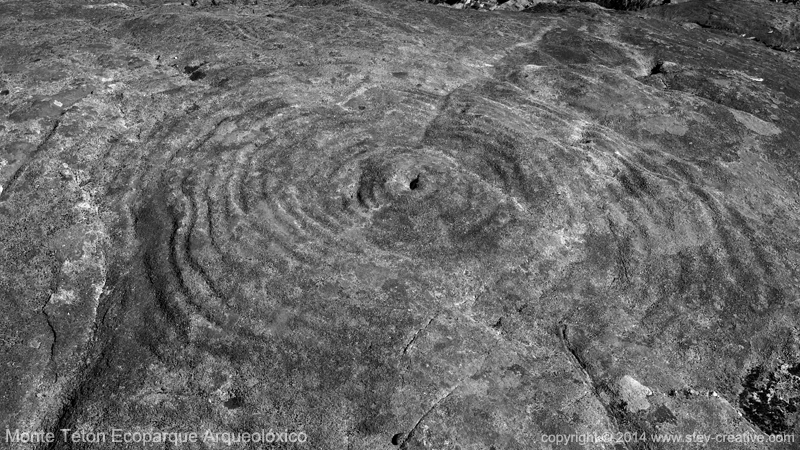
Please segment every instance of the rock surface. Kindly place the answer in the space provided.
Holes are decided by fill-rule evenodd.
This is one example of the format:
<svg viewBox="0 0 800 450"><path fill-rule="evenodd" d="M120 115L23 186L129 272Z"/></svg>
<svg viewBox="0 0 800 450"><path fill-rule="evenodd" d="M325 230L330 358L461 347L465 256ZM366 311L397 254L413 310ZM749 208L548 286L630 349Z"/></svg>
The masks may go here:
<svg viewBox="0 0 800 450"><path fill-rule="evenodd" d="M309 441L277 448L350 449L545 449L544 435L634 434L650 440L566 446L562 448L695 449L651 440L657 434L800 435L800 278L800 90L796 46L795 22L784 24L774 42L764 28L795 6L742 0L689 2L625 14L587 4L537 5L523 13L454 10L414 1L312 0L241 2L48 2L36 0L0 2L0 374L0 427L21 430L232 432L304 432ZM6 443L10 448L120 448L118 444L57 441L49 445ZM711 443L702 448L791 449L798 443ZM204 442L179 448L230 448L223 442Z"/></svg>

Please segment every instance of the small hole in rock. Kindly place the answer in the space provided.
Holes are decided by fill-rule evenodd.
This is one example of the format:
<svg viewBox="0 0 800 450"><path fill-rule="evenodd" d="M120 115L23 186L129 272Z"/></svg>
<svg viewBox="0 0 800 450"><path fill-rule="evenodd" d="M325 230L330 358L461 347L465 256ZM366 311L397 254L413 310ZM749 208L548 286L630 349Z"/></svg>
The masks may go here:
<svg viewBox="0 0 800 450"><path fill-rule="evenodd" d="M417 189L419 185L420 177L418 174L414 179L410 181L409 186L410 189L413 190Z"/></svg>
<svg viewBox="0 0 800 450"><path fill-rule="evenodd" d="M10 91L7 89L2 89L4 90L0 90L0 95L9 95Z"/></svg>
<svg viewBox="0 0 800 450"><path fill-rule="evenodd" d="M229 409L237 409L243 406L244 406L244 402L242 398L238 397L233 397L228 400L224 402L224 406Z"/></svg>
<svg viewBox="0 0 800 450"><path fill-rule="evenodd" d="M391 443L394 445L400 445L401 440L403 436L403 434L402 433L398 433L391 437Z"/></svg>
<svg viewBox="0 0 800 450"><path fill-rule="evenodd" d="M497 329L501 329L503 325L503 321L502 317L497 320L497 321L493 326L492 324L492 328Z"/></svg>
<svg viewBox="0 0 800 450"><path fill-rule="evenodd" d="M650 75L656 75L662 73L663 63L661 62L656 62L652 68L651 67Z"/></svg>
<svg viewBox="0 0 800 450"><path fill-rule="evenodd" d="M362 193L362 189L359 189L356 194L356 199L361 206L364 207L368 208L369 206L365 198Z"/></svg>

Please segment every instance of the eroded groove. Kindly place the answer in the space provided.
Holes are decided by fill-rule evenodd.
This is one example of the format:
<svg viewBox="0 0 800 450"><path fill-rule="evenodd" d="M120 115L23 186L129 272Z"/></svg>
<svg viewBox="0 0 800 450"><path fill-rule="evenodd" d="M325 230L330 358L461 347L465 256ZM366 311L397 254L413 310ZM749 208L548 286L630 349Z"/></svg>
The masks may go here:
<svg viewBox="0 0 800 450"><path fill-rule="evenodd" d="M579 350L572 345L569 339L569 325L563 322L559 324L559 337L564 349L570 356L575 366L581 373L584 378L584 382L589 386L591 391L598 402L602 405L606 412L606 416L613 427L612 433L615 433L621 430L618 423L617 413L604 399L600 392L607 391L604 383L596 381L590 372L590 370L580 355ZM622 445L626 448L630 449L629 443L625 441Z"/></svg>
<svg viewBox="0 0 800 450"><path fill-rule="evenodd" d="M402 351L403 355L407 354L409 350L416 340L420 334L424 332L438 316L438 314L433 316L428 320L424 326L415 331L411 338L408 342L404 347Z"/></svg>
<svg viewBox="0 0 800 450"><path fill-rule="evenodd" d="M443 395L438 398L430 407L417 421L408 433L404 439L400 442L399 447L402 450L408 449L408 444L415 436L419 427L429 416L432 412L442 404L460 387L463 382L460 382L452 387Z"/></svg>
<svg viewBox="0 0 800 450"><path fill-rule="evenodd" d="M26 163L17 168L6 183L6 186L0 186L0 202L1 202L7 199L14 186L17 181L27 168L29 163L34 160L35 157L40 154L56 133L62 120L59 118L54 121L53 125L45 136L35 149L26 159Z"/></svg>

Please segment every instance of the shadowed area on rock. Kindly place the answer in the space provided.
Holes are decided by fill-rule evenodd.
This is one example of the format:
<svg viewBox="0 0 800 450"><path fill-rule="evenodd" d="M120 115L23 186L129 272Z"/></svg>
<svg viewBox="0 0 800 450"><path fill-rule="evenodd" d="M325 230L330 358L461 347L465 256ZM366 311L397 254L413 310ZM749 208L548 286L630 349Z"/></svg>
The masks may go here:
<svg viewBox="0 0 800 450"><path fill-rule="evenodd" d="M797 60L786 37L780 44L754 40L685 18L709 7L735 22L755 2L692 2L625 14L586 4L545 5L521 13L450 10L415 1L320 1L316 2L74 3L7 2L0 5L0 88L9 90L0 100L0 257L3 360L2 423L11 430L154 430L192 432L303 432L313 449L549 448L547 435L797 434L800 391L798 309L798 119ZM648 441L590 444L590 448L668 449L670 444ZM791 449L794 443L710 443L707 448ZM57 440L44 448L116 448L112 442L74 444ZM765 21L791 6L760 2ZM225 443L206 442L190 448L215 448ZM259 443L236 443L237 448L261 448Z"/></svg>

